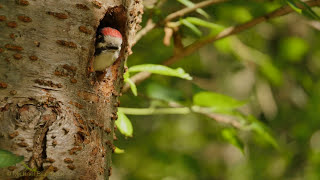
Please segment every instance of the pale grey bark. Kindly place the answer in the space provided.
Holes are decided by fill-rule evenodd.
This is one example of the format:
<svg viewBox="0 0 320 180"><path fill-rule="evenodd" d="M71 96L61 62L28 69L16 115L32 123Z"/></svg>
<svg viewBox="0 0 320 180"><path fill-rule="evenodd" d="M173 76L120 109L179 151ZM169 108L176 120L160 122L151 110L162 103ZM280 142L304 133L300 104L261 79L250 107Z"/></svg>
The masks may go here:
<svg viewBox="0 0 320 180"><path fill-rule="evenodd" d="M111 172L111 156L113 149L113 136L114 122L116 118L116 108L119 104L118 99L123 80L122 76L124 71L123 64L130 51L133 38L141 20L142 8L140 0L111 0L107 1L89 0L80 0L76 1L64 0L0 0L0 149L4 149L25 157L24 162L31 168L37 168L40 173L49 172L47 179L107 179ZM107 17L103 20L109 25L119 29L124 38L124 42L120 57L113 66L109 68L105 76L96 76L91 67L94 50L95 33L100 21L107 12ZM0 169L0 177L10 174L16 175L26 170L21 163L13 167Z"/></svg>

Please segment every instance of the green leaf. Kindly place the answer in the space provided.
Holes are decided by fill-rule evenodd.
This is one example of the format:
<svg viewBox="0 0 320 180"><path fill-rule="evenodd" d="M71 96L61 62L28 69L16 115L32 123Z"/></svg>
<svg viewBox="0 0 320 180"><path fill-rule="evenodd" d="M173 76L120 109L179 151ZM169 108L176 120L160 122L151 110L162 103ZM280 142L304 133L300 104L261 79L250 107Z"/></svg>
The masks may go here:
<svg viewBox="0 0 320 180"><path fill-rule="evenodd" d="M137 96L138 95L137 90L137 88L134 82L129 78L124 80L126 81L124 82L127 82L130 86L130 88L132 92L134 95L135 96Z"/></svg>
<svg viewBox="0 0 320 180"><path fill-rule="evenodd" d="M222 29L223 31L224 27L220 25L210 22L203 20L199 18L193 17L189 17L185 18L185 20L195 25L197 25L205 27L212 29L221 31Z"/></svg>
<svg viewBox="0 0 320 180"><path fill-rule="evenodd" d="M302 14L302 9L301 9L297 6L293 0L286 0L287 4L295 11L300 14Z"/></svg>
<svg viewBox="0 0 320 180"><path fill-rule="evenodd" d="M193 7L195 4L192 2L188 0L176 0L179 2L188 7ZM203 9L199 8L195 11L200 14L206 18L209 18L210 17Z"/></svg>
<svg viewBox="0 0 320 180"><path fill-rule="evenodd" d="M319 15L312 10L310 6L309 6L304 2L300 1L306 9L306 10L302 12L305 12L306 15L313 19L320 20L320 19Z"/></svg>
<svg viewBox="0 0 320 180"><path fill-rule="evenodd" d="M193 99L193 103L196 105L200 106L211 107L213 111L217 112L229 109L234 109L243 105L247 102L243 101L239 101L232 98L231 97L216 93L210 92L201 92L194 95Z"/></svg>
<svg viewBox="0 0 320 180"><path fill-rule="evenodd" d="M304 2L300 0L298 0L305 8L306 9L302 12L306 14L304 15L306 15L313 19L320 20L320 17L312 10L310 6L309 6Z"/></svg>
<svg viewBox="0 0 320 180"><path fill-rule="evenodd" d="M132 137L133 133L133 128L131 122L125 114L120 111L118 111L118 119L115 123L119 130L121 134L122 134L128 137Z"/></svg>
<svg viewBox="0 0 320 180"><path fill-rule="evenodd" d="M239 139L235 130L230 128L228 129L223 129L221 133L223 138L231 144L238 148L244 155L244 146L243 142Z"/></svg>
<svg viewBox="0 0 320 180"><path fill-rule="evenodd" d="M135 97L136 95L137 97L138 92L137 94L137 88L135 84L130 78L129 71L127 71L124 75L124 82L128 83L130 86L131 90Z"/></svg>
<svg viewBox="0 0 320 180"><path fill-rule="evenodd" d="M184 19L181 19L180 22L184 25L190 29L196 34L199 36L203 35L202 34L202 32L194 25L188 21Z"/></svg>
<svg viewBox="0 0 320 180"><path fill-rule="evenodd" d="M141 64L143 65L138 65L130 67L128 70L130 72L136 72L147 71L156 74L164 75L168 76L172 76L181 78L189 80L192 80L192 77L181 68L173 69L166 66L154 64Z"/></svg>
<svg viewBox="0 0 320 180"><path fill-rule="evenodd" d="M286 0L287 4L295 11L300 14L302 14L308 17L313 19L320 20L320 17L312 10L310 6L309 6L304 2L300 0ZM298 4L303 5L304 7L304 9L301 8L296 5Z"/></svg>
<svg viewBox="0 0 320 180"><path fill-rule="evenodd" d="M125 152L124 150L117 147L115 147L115 151L113 151L117 154L121 154Z"/></svg>
<svg viewBox="0 0 320 180"><path fill-rule="evenodd" d="M22 156L18 156L14 154L11 152L4 150L0 149L0 168L2 168L15 165L15 164L20 162L23 161L24 157Z"/></svg>
<svg viewBox="0 0 320 180"><path fill-rule="evenodd" d="M263 139L274 147L275 149L279 149L279 146L277 142L274 138L270 133L270 132L269 128L262 123L253 116L251 115L250 115L246 118L252 123L249 125L249 129L253 131Z"/></svg>

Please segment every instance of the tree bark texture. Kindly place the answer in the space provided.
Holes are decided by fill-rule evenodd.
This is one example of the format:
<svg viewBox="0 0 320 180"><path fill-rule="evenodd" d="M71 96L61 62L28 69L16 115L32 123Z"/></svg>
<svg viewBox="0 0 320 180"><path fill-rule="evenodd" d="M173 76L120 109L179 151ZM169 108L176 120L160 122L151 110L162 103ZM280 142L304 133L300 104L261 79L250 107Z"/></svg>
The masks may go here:
<svg viewBox="0 0 320 180"><path fill-rule="evenodd" d="M79 0L75 1L65 0L0 0L0 149L4 149L25 157L24 162L30 169L34 168L48 179L107 179L111 174L111 155L113 151L114 122L117 118L116 109L119 104L118 98L120 94L123 80L124 62L131 50L131 43L141 21L142 7L140 0ZM104 73L96 74L92 69L96 31L99 26L112 26L120 31L124 39L119 59ZM0 169L0 179L5 176L13 178L21 177L25 179L42 178L38 176L34 177L22 172L29 172L21 162L15 166Z"/></svg>

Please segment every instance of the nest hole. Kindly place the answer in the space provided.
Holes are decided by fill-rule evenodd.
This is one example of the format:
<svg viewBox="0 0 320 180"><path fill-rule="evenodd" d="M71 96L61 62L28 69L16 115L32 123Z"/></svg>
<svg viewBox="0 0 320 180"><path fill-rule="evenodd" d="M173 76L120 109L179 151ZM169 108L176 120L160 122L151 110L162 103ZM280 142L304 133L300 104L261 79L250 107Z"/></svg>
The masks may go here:
<svg viewBox="0 0 320 180"><path fill-rule="evenodd" d="M127 46L126 24L127 20L126 11L125 7L121 5L121 6L110 7L106 12L105 16L100 20L100 23L96 30L96 40L98 35L100 30L105 27L110 27L116 29L121 33L123 40L121 48L120 57L123 57L125 47ZM104 74L103 72L98 72L97 70L96 75L97 77L101 77L105 75ZM98 41L95 41L95 47L97 43L97 42Z"/></svg>
<svg viewBox="0 0 320 180"><path fill-rule="evenodd" d="M105 27L110 27L118 30L121 34L123 38L122 50L125 45L126 45L127 39L125 31L126 27L127 18L126 13L126 9L122 6L115 6L117 7L112 7L108 9L105 15L101 20L99 25L97 29L96 35L98 35L100 30Z"/></svg>

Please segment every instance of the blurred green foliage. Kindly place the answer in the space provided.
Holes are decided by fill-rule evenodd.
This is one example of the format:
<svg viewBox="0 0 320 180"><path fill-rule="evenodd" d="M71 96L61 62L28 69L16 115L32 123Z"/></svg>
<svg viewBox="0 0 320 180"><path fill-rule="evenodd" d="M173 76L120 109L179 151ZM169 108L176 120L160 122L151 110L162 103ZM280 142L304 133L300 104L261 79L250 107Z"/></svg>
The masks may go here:
<svg viewBox="0 0 320 180"><path fill-rule="evenodd" d="M287 180L291 179L316 180L320 178L320 47L319 22L301 15L315 13L319 14L319 8L303 10L299 15L299 6L291 6L298 12L260 24L246 31L207 45L191 55L183 58L169 67L175 69L180 67L192 76L191 80L154 74L140 84L136 84L138 95L134 96L130 90L121 97L121 107L140 108L150 116L126 115L131 121L133 129L133 137L128 138L117 132L116 146L125 150L125 153L113 155L114 165L112 179L161 179L166 180L187 179L267 180L272 179ZM216 34L226 27L242 23L267 13L289 3L302 1L238 0L209 6L200 11L191 13L184 17L173 21L179 30L183 45L188 45L211 34ZM173 39L170 46L163 45L164 31L160 25L141 39L133 48L133 53L128 60L128 67L144 64L161 64L174 54ZM159 22L169 14L188 5L185 0L166 1L159 7L148 4L143 17L142 27L150 17L155 22ZM211 108L217 105L231 108L229 112L223 111L220 115L231 117L242 126L237 128L206 115L213 112ZM170 108L177 111L180 106L191 108L178 114L161 114L152 115L153 109ZM200 112L199 108L210 108ZM130 72L131 77L136 73Z"/></svg>
<svg viewBox="0 0 320 180"><path fill-rule="evenodd" d="M279 53L281 57L283 60L287 60L293 62L297 62L303 60L303 56L308 52L309 44L304 41L303 39L296 37L289 37L285 39L282 39L280 43L279 44Z"/></svg>

